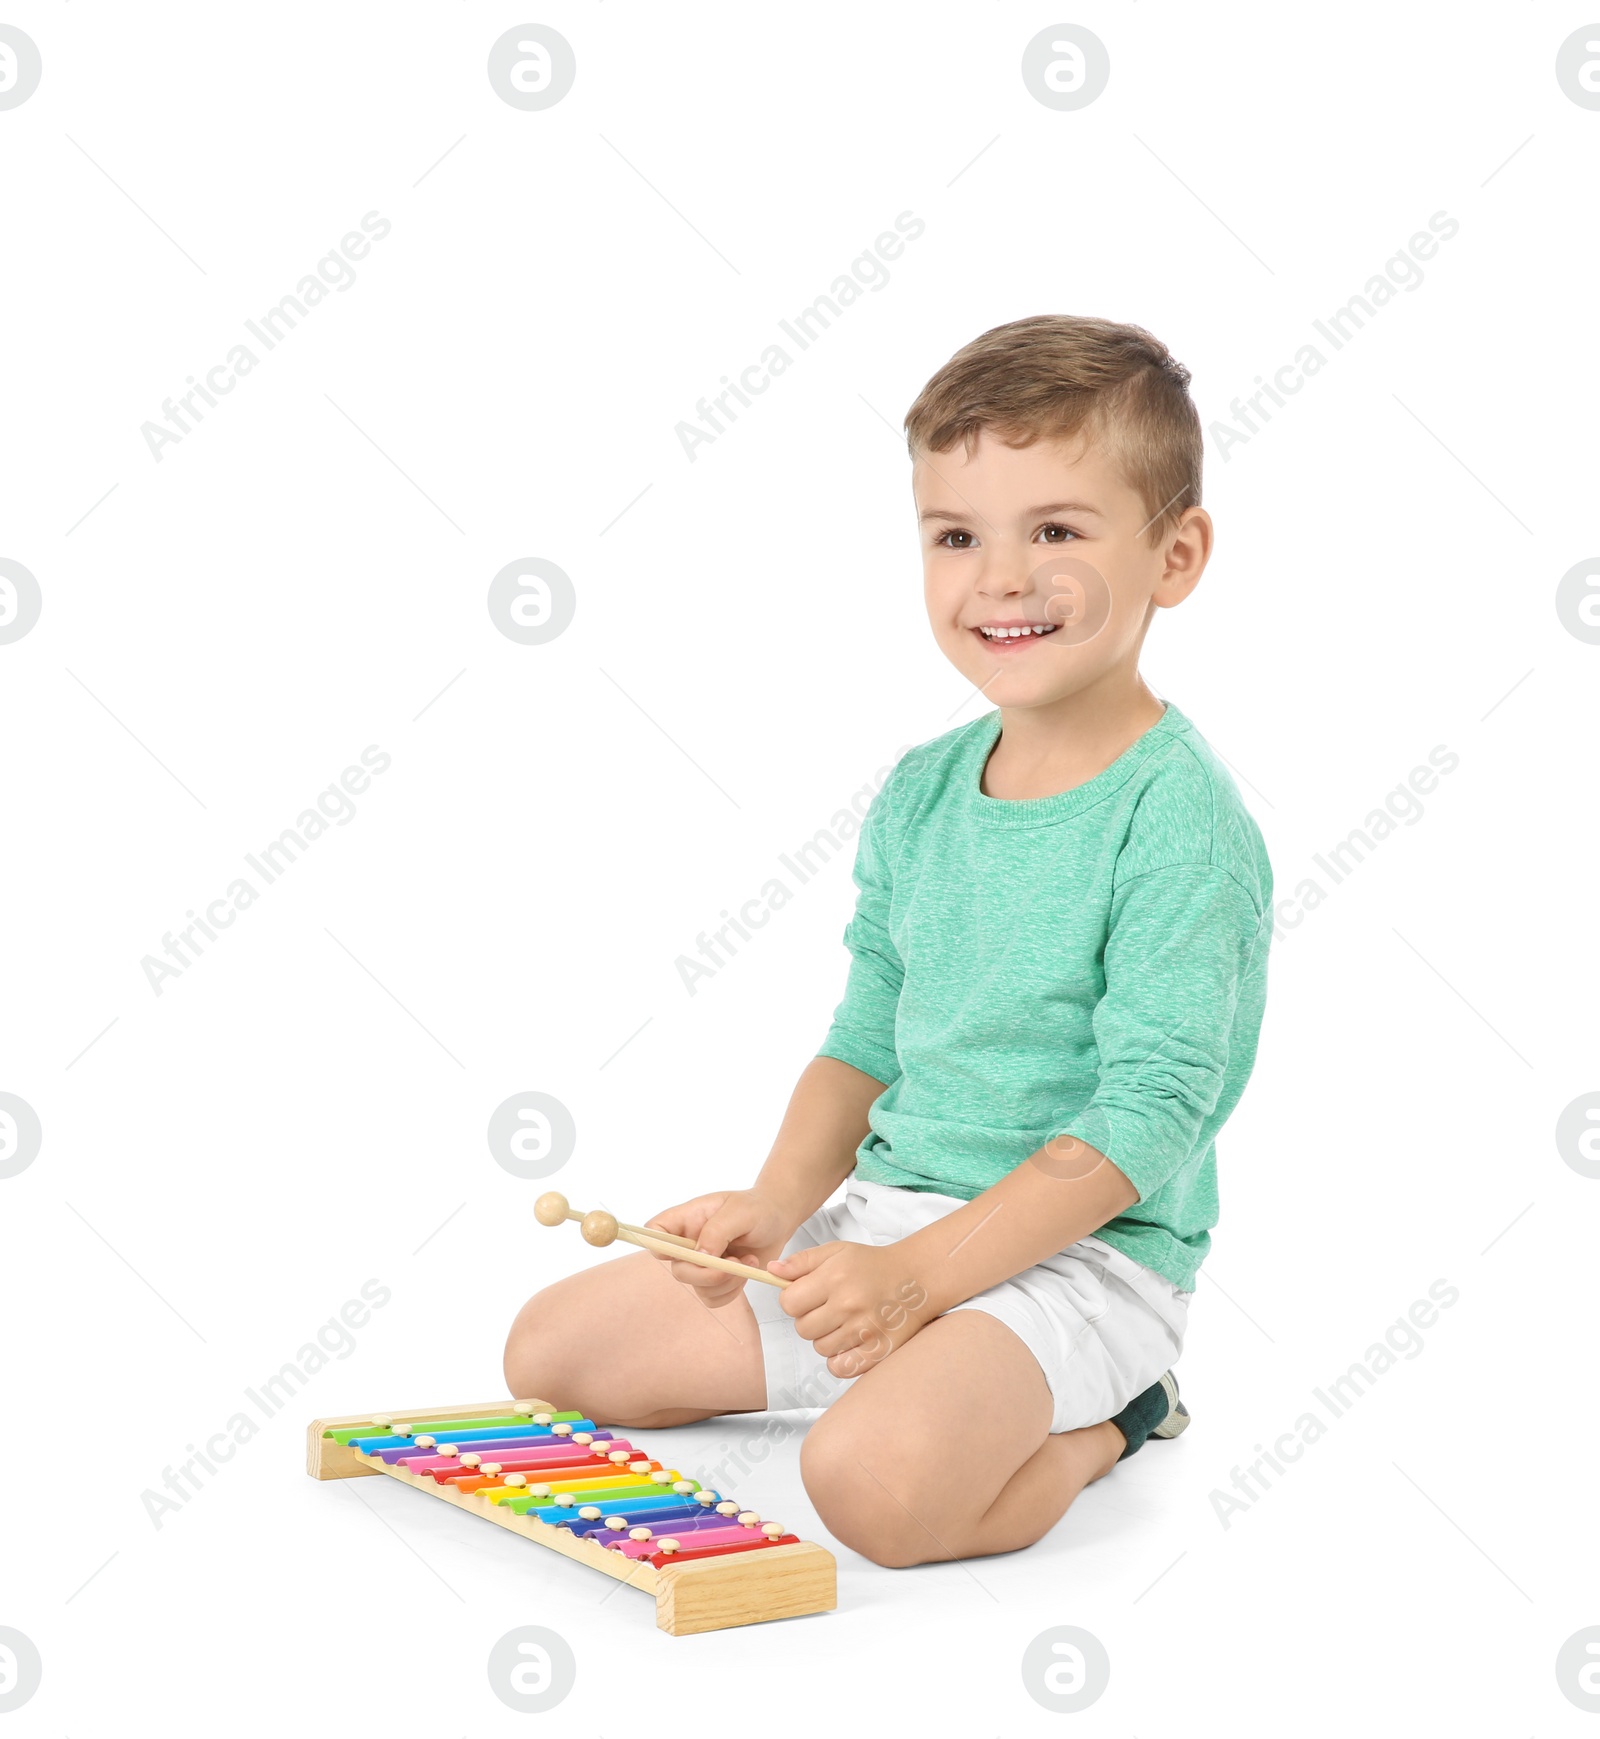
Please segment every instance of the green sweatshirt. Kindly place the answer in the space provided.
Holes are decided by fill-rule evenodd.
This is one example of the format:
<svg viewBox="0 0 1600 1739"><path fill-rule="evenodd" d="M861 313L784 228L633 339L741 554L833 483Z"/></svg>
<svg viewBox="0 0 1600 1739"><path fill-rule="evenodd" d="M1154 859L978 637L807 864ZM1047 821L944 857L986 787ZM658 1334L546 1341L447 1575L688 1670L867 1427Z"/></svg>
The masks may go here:
<svg viewBox="0 0 1600 1739"><path fill-rule="evenodd" d="M981 773L1001 731L998 711L906 753L884 785L862 826L855 873L859 901L844 937L852 958L845 995L821 1051L885 1082L857 1157L856 1176L873 1182L972 1199L1058 1135L1072 1135L1108 1156L1138 1190L1139 1201L1096 1235L1184 1289L1191 1289L1219 1215L1213 1139L1238 1100L1253 1065L1264 1000L1271 906L1271 870L1261 836L1226 771L1186 717L1169 702L1163 718L1093 780L1059 795L1020 801L996 800L980 791Z"/></svg>

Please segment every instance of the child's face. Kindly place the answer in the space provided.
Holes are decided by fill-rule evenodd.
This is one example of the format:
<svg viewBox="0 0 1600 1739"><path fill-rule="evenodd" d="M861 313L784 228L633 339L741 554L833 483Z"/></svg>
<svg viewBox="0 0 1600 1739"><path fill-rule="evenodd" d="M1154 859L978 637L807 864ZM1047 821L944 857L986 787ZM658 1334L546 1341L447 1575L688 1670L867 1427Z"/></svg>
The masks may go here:
<svg viewBox="0 0 1600 1739"><path fill-rule="evenodd" d="M1094 447L1041 440L1013 450L985 429L968 459L964 446L919 458L912 471L925 571L925 597L934 634L944 654L996 706L1016 708L1049 705L1126 671L1131 677L1153 602L1162 608L1181 601L1198 581L1210 548L1210 519L1197 507L1153 547L1145 539L1150 510Z"/></svg>

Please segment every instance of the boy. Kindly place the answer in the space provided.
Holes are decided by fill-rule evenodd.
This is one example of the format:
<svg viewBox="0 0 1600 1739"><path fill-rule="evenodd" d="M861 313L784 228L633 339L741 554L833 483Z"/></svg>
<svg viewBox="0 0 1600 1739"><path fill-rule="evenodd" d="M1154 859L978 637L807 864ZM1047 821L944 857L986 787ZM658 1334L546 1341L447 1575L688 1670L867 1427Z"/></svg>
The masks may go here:
<svg viewBox="0 0 1600 1739"><path fill-rule="evenodd" d="M1212 524L1199 504L1203 447L1187 371L1139 327L1049 315L992 329L957 353L926 385L906 418L931 627L942 652L998 710L905 754L873 804L859 840L847 990L821 1051L802 1074L769 1157L752 1188L698 1196L649 1222L793 1282L783 1291L643 1253L572 1276L528 1301L505 1352L511 1393L549 1395L617 1424L670 1426L721 1413L832 1403L805 1440L801 1471L819 1515L836 1539L886 1566L1012 1551L1042 1537L1083 1489L1149 1438L1175 1436L1189 1421L1170 1371L1217 1209L1213 1141L1251 1072L1264 997L1272 877L1261 838L1226 772L1186 718L1143 684L1137 658L1149 621L1193 592L1211 552ZM960 1422L960 1479L950 1478L951 1430Z"/></svg>

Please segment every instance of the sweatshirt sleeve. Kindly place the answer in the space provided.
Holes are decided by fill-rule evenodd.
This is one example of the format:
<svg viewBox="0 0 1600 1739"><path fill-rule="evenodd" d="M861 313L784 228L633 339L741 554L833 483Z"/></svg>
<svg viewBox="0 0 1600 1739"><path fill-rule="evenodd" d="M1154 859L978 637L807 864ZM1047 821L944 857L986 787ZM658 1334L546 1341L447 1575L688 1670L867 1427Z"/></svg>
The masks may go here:
<svg viewBox="0 0 1600 1739"><path fill-rule="evenodd" d="M845 993L818 1055L838 1059L890 1086L901 1074L895 1043L896 1012L905 969L888 931L892 879L883 847L882 830L885 793L881 793L868 812L860 837L854 871L858 894L855 912L843 935L851 957Z"/></svg>
<svg viewBox="0 0 1600 1739"><path fill-rule="evenodd" d="M1194 1151L1202 1126L1222 1094L1236 1002L1256 948L1265 942L1266 921L1243 886L1220 868L1195 862L1152 871L1129 880L1113 897L1110 932L1104 950L1105 989L1091 1023L1098 1052L1098 1087L1088 1105L1052 1134L1074 1136L1103 1153L1131 1180L1142 1202L1169 1180Z"/></svg>

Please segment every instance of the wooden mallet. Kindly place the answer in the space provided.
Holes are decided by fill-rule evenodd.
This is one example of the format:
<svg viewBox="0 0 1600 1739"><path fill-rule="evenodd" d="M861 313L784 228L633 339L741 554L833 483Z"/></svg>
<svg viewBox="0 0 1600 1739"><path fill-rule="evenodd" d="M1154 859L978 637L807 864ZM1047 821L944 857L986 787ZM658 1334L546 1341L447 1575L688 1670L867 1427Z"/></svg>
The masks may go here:
<svg viewBox="0 0 1600 1739"><path fill-rule="evenodd" d="M619 1222L611 1213L598 1209L585 1213L573 1209L563 1195L552 1191L541 1195L534 1204L534 1215L541 1225L556 1226L568 1220L578 1221L582 1237L592 1246L604 1248L618 1239L650 1251L780 1288L792 1283L760 1269L697 1250L693 1241L676 1235Z"/></svg>

